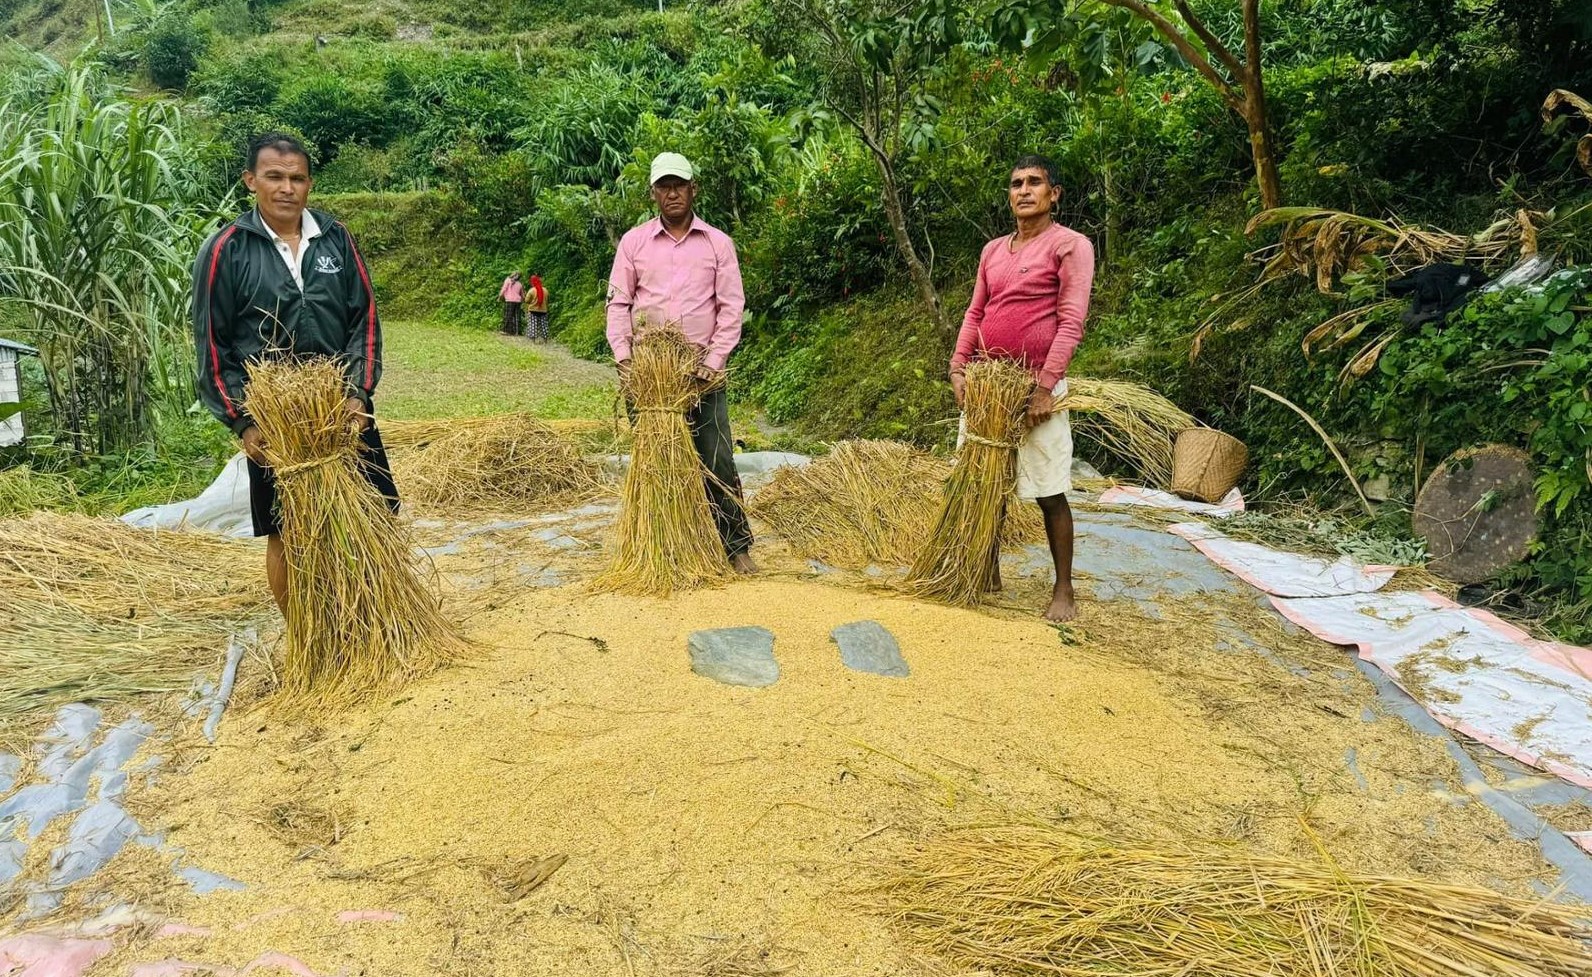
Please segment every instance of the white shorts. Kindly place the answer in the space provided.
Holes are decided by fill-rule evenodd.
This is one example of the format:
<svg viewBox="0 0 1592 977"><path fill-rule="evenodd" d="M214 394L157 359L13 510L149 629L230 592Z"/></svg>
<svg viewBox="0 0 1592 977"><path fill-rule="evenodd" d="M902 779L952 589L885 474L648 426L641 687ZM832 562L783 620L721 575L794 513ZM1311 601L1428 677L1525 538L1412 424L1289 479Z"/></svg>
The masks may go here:
<svg viewBox="0 0 1592 977"><path fill-rule="evenodd" d="M1029 501L1064 494L1072 490L1073 443L1069 411L1059 411L1026 433L1018 449L1015 495L1022 500ZM1059 401L1067 395L1067 381L1064 377L1054 389L1055 398ZM958 449L964 441L965 416L959 424Z"/></svg>

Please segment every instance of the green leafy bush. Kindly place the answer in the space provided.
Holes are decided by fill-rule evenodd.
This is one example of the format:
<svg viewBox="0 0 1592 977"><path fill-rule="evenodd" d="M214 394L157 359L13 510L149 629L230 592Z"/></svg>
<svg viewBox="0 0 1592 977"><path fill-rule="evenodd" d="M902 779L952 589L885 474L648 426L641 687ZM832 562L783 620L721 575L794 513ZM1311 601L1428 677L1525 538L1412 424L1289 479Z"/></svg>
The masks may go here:
<svg viewBox="0 0 1592 977"><path fill-rule="evenodd" d="M151 80L162 88L181 91L186 87L190 76L196 69L209 44L209 35L198 27L190 17L180 11L172 10L157 18L149 27L144 40L144 61Z"/></svg>

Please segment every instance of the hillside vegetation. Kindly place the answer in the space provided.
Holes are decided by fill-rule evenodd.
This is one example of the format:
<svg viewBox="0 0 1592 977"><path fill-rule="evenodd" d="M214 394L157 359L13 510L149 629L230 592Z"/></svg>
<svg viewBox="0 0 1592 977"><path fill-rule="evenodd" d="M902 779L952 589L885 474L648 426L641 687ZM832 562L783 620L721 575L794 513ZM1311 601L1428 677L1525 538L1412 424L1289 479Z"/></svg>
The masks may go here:
<svg viewBox="0 0 1592 977"><path fill-rule="evenodd" d="M1194 0L1203 31L1189 30L1172 2L877 3L872 0L786 0L688 4L590 0L468 3L464 0L112 2L114 37L80 0L0 0L8 35L58 58L81 56L132 96L177 99L207 171L194 193L220 201L249 134L278 128L301 134L315 150L322 203L346 217L373 259L386 314L491 329L497 284L510 269L533 269L549 283L558 335L580 355L603 355L601 297L614 241L646 212L646 160L668 148L697 161L705 217L736 235L747 280L750 318L734 395L809 440L878 435L941 444L951 436L945 362L982 242L1009 229L1001 186L1013 158L1036 151L1058 160L1066 192L1061 219L1094 239L1101 263L1090 326L1075 372L1140 378L1252 447L1251 498L1337 505L1349 488L1329 449L1295 415L1250 389L1258 383L1304 406L1345 449L1357 480L1385 488L1376 522L1404 534L1417 479L1454 449L1493 440L1528 448L1539 467L1545 531L1533 558L1495 587L1502 599L1583 641L1592 604L1592 320L1584 275L1475 300L1447 325L1403 326L1387 280L1430 260L1470 259L1497 275L1535 246L1571 265L1592 253L1592 179L1575 154L1588 123L1565 111L1545 125L1540 107L1556 88L1592 96L1592 10L1577 0L1263 0L1253 45L1245 46L1242 0ZM1264 200L1449 232L1429 249L1351 221L1307 225L1287 214L1249 230ZM50 72L13 47L8 84L24 98L47 98ZM1257 58L1265 96L1264 153L1255 151L1250 106ZM1182 46L1140 14L1179 28Z"/></svg>

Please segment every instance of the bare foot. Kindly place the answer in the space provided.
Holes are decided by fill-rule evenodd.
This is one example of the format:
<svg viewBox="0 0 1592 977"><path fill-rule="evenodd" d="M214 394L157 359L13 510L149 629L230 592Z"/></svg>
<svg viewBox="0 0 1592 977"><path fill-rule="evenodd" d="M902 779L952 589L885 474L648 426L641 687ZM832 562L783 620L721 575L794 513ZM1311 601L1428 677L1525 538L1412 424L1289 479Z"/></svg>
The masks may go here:
<svg viewBox="0 0 1592 977"><path fill-rule="evenodd" d="M748 553L744 552L731 557L731 565L735 572L745 575L754 574L758 572L758 567Z"/></svg>
<svg viewBox="0 0 1592 977"><path fill-rule="evenodd" d="M984 588L985 593L999 593L1003 587L999 564L995 563L991 568L986 577Z"/></svg>
<svg viewBox="0 0 1592 977"><path fill-rule="evenodd" d="M1058 583L1054 588L1051 602L1043 615L1045 619L1054 622L1065 622L1075 620L1078 615L1073 586Z"/></svg>

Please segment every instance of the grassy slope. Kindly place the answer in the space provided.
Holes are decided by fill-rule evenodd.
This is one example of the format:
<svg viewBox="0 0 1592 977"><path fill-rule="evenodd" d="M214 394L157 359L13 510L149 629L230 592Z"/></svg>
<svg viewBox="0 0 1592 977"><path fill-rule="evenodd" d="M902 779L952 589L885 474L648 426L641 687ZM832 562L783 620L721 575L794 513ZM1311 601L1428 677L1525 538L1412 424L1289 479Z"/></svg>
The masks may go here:
<svg viewBox="0 0 1592 977"><path fill-rule="evenodd" d="M402 419L467 416L526 410L547 418L600 417L612 410L616 388L612 371L599 364L574 358L560 346L537 347L523 340L480 329L413 320L385 322L384 376L377 395L382 415Z"/></svg>

